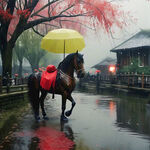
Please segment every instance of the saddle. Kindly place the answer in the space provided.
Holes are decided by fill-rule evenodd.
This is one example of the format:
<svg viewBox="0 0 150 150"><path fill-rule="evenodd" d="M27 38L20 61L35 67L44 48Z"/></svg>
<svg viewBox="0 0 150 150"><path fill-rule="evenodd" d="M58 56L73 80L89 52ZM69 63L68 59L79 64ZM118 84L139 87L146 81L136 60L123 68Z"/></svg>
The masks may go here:
<svg viewBox="0 0 150 150"><path fill-rule="evenodd" d="M56 80L57 70L55 66L53 65L48 65L45 72L44 70L41 77L41 79L40 84L42 88L48 91L51 89L52 86L53 90L55 89L55 84Z"/></svg>

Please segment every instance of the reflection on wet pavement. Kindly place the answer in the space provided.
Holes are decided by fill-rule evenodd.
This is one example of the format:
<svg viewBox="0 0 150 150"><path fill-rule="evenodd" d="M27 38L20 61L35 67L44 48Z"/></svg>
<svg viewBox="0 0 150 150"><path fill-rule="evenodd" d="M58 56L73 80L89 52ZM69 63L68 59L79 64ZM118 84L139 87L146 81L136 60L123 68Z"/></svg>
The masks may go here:
<svg viewBox="0 0 150 150"><path fill-rule="evenodd" d="M73 96L77 104L72 114L69 119L69 122L65 123L60 122L61 106L61 97L56 95L56 100L47 99L46 103L46 110L50 120L46 121L42 120L39 123L35 122L32 113L28 112L24 118L20 128L14 135L14 141L9 146L9 150L38 150L36 149L45 150L67 150L71 149L78 150L150 150L150 144L149 140L150 134L150 109L145 105L148 100L142 99L138 99L131 97L118 97L107 95L96 94L75 92L74 91ZM67 105L67 110L72 106L68 100Z"/></svg>
<svg viewBox="0 0 150 150"><path fill-rule="evenodd" d="M32 132L25 131L23 132L18 132L16 133L16 137L28 137L32 138L32 143L39 143L34 146L36 146L35 149L39 148L41 150L58 150L62 149L64 150L68 150L72 148L73 148L74 142L67 138L64 133L59 131L52 128L46 127L40 127L40 128Z"/></svg>

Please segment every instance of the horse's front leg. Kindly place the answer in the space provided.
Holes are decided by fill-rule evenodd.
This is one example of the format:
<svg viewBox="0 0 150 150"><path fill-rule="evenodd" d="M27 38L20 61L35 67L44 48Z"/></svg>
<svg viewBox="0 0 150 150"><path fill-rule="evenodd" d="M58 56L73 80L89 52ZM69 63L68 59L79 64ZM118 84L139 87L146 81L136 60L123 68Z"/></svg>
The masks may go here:
<svg viewBox="0 0 150 150"><path fill-rule="evenodd" d="M64 112L65 114L66 105L66 101L67 97L65 93L62 95L62 108L61 121L68 121L68 119L69 118L65 117Z"/></svg>
<svg viewBox="0 0 150 150"><path fill-rule="evenodd" d="M47 94L47 92L43 90L42 92L41 90L40 103L42 111L43 119L48 120L48 118L45 111L44 104L44 99L46 98Z"/></svg>
<svg viewBox="0 0 150 150"><path fill-rule="evenodd" d="M72 106L71 108L68 112L67 110L65 114L68 118L70 116L75 105L76 104L72 96L71 95L67 97L69 101L70 100L72 104Z"/></svg>

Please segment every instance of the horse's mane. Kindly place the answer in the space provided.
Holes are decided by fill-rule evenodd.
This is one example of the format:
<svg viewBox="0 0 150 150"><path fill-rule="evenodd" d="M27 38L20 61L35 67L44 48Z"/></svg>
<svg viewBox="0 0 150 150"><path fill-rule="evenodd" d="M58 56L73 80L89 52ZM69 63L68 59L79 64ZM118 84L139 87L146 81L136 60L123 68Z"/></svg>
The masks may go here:
<svg viewBox="0 0 150 150"><path fill-rule="evenodd" d="M66 59L65 57L63 61L59 63L58 68L59 69L64 69L65 70L68 66L68 64L70 64L73 57L76 53L71 53L73 54L68 54L70 55L66 56Z"/></svg>
<svg viewBox="0 0 150 150"><path fill-rule="evenodd" d="M78 53L72 53L67 56L65 57L67 58L63 58L65 59L61 62L59 64L57 69L59 69L63 71L66 71L68 67L68 65L72 65L73 67L73 65L72 62L73 64L72 60L75 54L76 55L77 54L79 59L80 58L83 62L84 64L83 55L79 54L81 53L76 54Z"/></svg>

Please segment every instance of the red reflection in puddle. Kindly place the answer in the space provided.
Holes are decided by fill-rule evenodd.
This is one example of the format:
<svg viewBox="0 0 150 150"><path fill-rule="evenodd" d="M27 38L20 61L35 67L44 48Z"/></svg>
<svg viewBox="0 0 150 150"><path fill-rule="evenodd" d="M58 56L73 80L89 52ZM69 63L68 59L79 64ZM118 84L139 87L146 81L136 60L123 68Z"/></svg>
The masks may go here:
<svg viewBox="0 0 150 150"><path fill-rule="evenodd" d="M35 134L36 134L36 136L40 139L39 148L42 150L68 150L73 147L74 143L74 142L68 139L63 132L58 131L47 127L42 127L38 129Z"/></svg>
<svg viewBox="0 0 150 150"><path fill-rule="evenodd" d="M73 148L74 142L67 138L64 133L51 128L46 127L42 127L37 130L33 132L35 133L24 132L16 133L16 135L20 137L27 136L38 137L40 140L40 142L38 146L39 146L40 150L68 150L72 148Z"/></svg>

